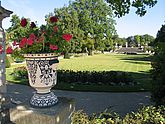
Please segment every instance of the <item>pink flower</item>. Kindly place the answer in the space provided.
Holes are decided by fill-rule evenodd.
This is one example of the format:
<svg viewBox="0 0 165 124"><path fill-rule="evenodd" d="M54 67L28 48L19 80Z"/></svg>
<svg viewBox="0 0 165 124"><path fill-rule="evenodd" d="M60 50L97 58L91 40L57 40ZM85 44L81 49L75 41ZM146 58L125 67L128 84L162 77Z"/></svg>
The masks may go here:
<svg viewBox="0 0 165 124"><path fill-rule="evenodd" d="M3 50L3 48L1 44L0 46L0 54L2 54Z"/></svg>
<svg viewBox="0 0 165 124"><path fill-rule="evenodd" d="M35 28L36 26L37 25L33 22L31 22L30 27L31 28Z"/></svg>
<svg viewBox="0 0 165 124"><path fill-rule="evenodd" d="M23 18L20 23L21 26L24 27L27 25L27 20L24 18Z"/></svg>
<svg viewBox="0 0 165 124"><path fill-rule="evenodd" d="M50 16L50 22L53 23L58 21L58 18L56 16L52 16L51 18Z"/></svg>
<svg viewBox="0 0 165 124"><path fill-rule="evenodd" d="M30 47L33 43L33 40L30 38L28 40L27 38L27 43Z"/></svg>
<svg viewBox="0 0 165 124"><path fill-rule="evenodd" d="M57 32L58 30L58 26L54 26L54 32Z"/></svg>
<svg viewBox="0 0 165 124"><path fill-rule="evenodd" d="M63 34L62 37L64 39L68 42L72 39L72 35L68 34Z"/></svg>
<svg viewBox="0 0 165 124"><path fill-rule="evenodd" d="M8 54L12 54L13 52L13 51L12 47L8 47L6 50L7 55Z"/></svg>
<svg viewBox="0 0 165 124"><path fill-rule="evenodd" d="M58 46L56 45L54 45L50 44L50 49L53 50L58 50Z"/></svg>
<svg viewBox="0 0 165 124"><path fill-rule="evenodd" d="M22 48L26 45L27 41L27 38L22 38L22 40L20 42L19 47Z"/></svg>

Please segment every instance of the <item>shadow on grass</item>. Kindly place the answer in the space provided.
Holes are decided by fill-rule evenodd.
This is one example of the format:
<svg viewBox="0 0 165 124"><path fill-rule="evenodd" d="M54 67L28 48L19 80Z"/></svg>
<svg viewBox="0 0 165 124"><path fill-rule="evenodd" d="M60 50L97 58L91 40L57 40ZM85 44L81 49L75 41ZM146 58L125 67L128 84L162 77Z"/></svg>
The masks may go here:
<svg viewBox="0 0 165 124"><path fill-rule="evenodd" d="M130 60L132 61L126 61L126 62L135 64L139 64L146 65L150 64L150 61L146 62L147 61L134 61Z"/></svg>
<svg viewBox="0 0 165 124"><path fill-rule="evenodd" d="M151 61L151 60L153 56L149 55L131 55L133 56L130 55L122 58L120 59L122 60L128 60L141 61Z"/></svg>

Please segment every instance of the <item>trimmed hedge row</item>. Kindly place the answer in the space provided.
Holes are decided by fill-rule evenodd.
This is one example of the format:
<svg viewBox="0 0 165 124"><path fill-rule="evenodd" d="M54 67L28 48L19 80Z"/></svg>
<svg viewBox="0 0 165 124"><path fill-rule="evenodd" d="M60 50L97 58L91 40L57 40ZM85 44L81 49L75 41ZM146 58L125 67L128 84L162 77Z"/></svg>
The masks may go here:
<svg viewBox="0 0 165 124"><path fill-rule="evenodd" d="M73 83L90 84L101 84L118 85L133 85L136 83L132 80L134 79L129 74L125 72L113 71L98 71L100 72L94 71L77 71L77 72L70 70L58 70L58 75L57 73L58 77L57 78L58 82Z"/></svg>
<svg viewBox="0 0 165 124"><path fill-rule="evenodd" d="M102 71L98 72L94 71L77 71L77 72L70 70L58 70L57 76L57 80L58 82L71 83L91 84L101 84L116 85L133 85L136 83L132 80L134 79L129 74L125 72L109 71ZM27 78L27 72L26 67L17 67L19 68L15 68L13 74L14 78L17 79Z"/></svg>
<svg viewBox="0 0 165 124"><path fill-rule="evenodd" d="M73 113L71 118L72 124L165 124L165 106L161 106L156 108L157 107L150 106L146 106L148 107L143 107L143 108L138 110L138 111L134 113L128 114L124 117L123 118L118 115L119 114L114 113L110 113L104 112L99 114L95 114L92 116L91 117L89 116L81 110L77 111Z"/></svg>

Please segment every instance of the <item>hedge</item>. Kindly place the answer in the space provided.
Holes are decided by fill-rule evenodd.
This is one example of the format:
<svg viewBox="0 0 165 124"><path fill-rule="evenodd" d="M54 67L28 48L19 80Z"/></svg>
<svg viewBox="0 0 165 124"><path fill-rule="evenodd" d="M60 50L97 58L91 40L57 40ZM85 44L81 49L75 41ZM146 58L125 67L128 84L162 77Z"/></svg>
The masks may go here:
<svg viewBox="0 0 165 124"><path fill-rule="evenodd" d="M57 80L58 82L71 83L91 84L101 84L116 85L133 85L137 82L134 82L132 77L127 72L111 71L102 71L98 72L94 71L77 71L77 72L70 70L58 70L57 76ZM15 68L13 74L14 78L18 80L23 78L27 78L27 72L26 67L17 67L19 68Z"/></svg>

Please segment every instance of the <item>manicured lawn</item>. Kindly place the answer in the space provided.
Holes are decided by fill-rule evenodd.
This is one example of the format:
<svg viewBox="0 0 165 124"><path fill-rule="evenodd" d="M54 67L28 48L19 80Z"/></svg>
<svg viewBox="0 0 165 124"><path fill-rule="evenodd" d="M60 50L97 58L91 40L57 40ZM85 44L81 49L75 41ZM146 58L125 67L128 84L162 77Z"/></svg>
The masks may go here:
<svg viewBox="0 0 165 124"><path fill-rule="evenodd" d="M77 57L69 59L60 59L59 68L60 69L70 70L79 71L113 71L124 71L130 73L133 77L138 83L138 85L133 87L129 86L121 87L123 86L101 86L103 85L98 86L82 85L83 86L79 85L66 84L58 83L57 88L58 89L78 90L93 91L134 91L149 90L151 87L151 81L149 72L151 68L150 60L150 56L146 55L133 55L115 54L100 54L92 56ZM11 68L7 69L7 80L12 81L13 81L12 76L10 76L11 71L12 73L13 68L24 65L26 64L15 64L17 65L13 65Z"/></svg>
<svg viewBox="0 0 165 124"><path fill-rule="evenodd" d="M136 87L131 87L133 88L127 86L127 88L123 87L123 88L116 87L111 88L113 87L106 88L107 86L102 89L110 89L111 92L113 88L114 88L118 91L118 89L124 89L121 91L127 91L125 90L131 91L134 89L134 91L136 91L135 89L140 90L150 90L151 86L151 80L149 72L151 69L151 64L150 60L151 56L147 55L135 55L117 54L100 54L98 55L82 57L79 57L66 60L67 59L62 59L60 60L59 69L73 70L90 71L94 70L95 71L122 71L130 73L134 79L138 82L139 85Z"/></svg>
<svg viewBox="0 0 165 124"><path fill-rule="evenodd" d="M118 71L135 72L141 73L142 72L146 72L150 70L151 68L150 61L147 61L147 55L133 55L115 54L100 54L98 55L81 57L77 57L70 59L62 59L60 60L59 69L74 70L81 70L93 71L91 70L100 71L112 71L110 70Z"/></svg>

